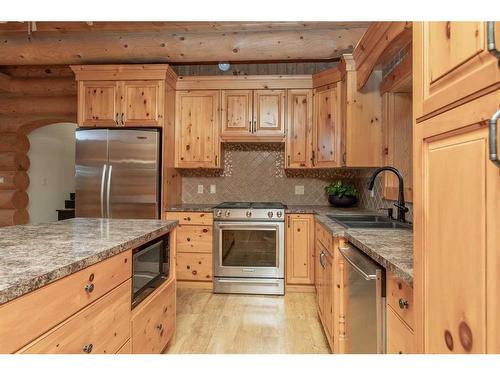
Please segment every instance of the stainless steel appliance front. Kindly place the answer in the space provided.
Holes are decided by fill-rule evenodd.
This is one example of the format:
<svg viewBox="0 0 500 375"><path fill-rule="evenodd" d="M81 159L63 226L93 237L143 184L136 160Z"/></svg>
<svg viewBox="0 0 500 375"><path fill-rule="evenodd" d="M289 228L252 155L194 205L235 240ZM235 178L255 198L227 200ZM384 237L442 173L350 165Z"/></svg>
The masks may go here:
<svg viewBox="0 0 500 375"><path fill-rule="evenodd" d="M160 211L160 132L156 129L137 130L133 129L78 129L76 133L76 217L128 218L158 218Z"/></svg>
<svg viewBox="0 0 500 375"><path fill-rule="evenodd" d="M275 294L284 295L284 222L280 221L214 221L214 292L221 293Z"/></svg>

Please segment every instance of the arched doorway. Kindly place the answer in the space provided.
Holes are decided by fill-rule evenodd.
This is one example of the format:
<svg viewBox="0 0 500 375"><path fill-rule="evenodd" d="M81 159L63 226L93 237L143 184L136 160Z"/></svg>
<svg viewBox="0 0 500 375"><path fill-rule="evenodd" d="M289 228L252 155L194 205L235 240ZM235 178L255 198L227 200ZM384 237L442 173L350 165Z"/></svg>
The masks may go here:
<svg viewBox="0 0 500 375"><path fill-rule="evenodd" d="M72 210L71 202L64 203L71 200L69 195L75 191L75 135L76 123L58 123L44 126L31 131L28 135L30 146L27 156L30 160L30 166L27 172L29 177L30 183L27 189L29 200L27 208L30 223L38 223L58 220L58 210Z"/></svg>

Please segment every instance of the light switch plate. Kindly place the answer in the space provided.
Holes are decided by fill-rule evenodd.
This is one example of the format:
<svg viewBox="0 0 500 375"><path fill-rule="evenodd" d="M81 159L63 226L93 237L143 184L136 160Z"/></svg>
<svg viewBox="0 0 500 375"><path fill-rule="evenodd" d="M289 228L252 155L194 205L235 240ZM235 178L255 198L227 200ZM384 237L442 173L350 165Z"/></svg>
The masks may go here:
<svg viewBox="0 0 500 375"><path fill-rule="evenodd" d="M215 184L211 184L210 187L210 194L215 194L216 192L216 186Z"/></svg>
<svg viewBox="0 0 500 375"><path fill-rule="evenodd" d="M203 194L204 190L203 185L198 185L197 189L197 193L199 194Z"/></svg>
<svg viewBox="0 0 500 375"><path fill-rule="evenodd" d="M304 186L302 185L295 185L295 195L304 195Z"/></svg>

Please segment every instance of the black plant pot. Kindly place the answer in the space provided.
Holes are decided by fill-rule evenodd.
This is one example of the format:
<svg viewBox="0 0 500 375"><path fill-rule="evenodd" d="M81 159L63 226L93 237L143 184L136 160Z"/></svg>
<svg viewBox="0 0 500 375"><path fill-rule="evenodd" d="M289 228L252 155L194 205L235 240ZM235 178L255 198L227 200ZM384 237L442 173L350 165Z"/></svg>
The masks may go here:
<svg viewBox="0 0 500 375"><path fill-rule="evenodd" d="M328 197L329 203L335 207L342 208L346 208L354 206L358 201L357 197L347 196L339 197L335 195L329 195Z"/></svg>

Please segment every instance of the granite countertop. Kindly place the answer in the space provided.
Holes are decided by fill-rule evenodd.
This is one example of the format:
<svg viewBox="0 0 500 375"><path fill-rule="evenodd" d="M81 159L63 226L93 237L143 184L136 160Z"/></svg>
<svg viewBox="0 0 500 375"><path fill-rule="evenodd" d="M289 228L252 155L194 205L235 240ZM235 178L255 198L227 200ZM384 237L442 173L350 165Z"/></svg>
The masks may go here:
<svg viewBox="0 0 500 375"><path fill-rule="evenodd" d="M285 212L291 214L314 214L316 222L321 223L326 230L334 236L344 237L371 258L380 264L410 285L413 286L413 232L409 229L349 229L329 219L326 215L339 214L345 215L356 214L372 214L379 215L380 213L369 210L357 208L351 208L343 209L330 206L314 205L288 205ZM165 211L190 211L211 212L215 205L199 204L183 204L169 207Z"/></svg>
<svg viewBox="0 0 500 375"><path fill-rule="evenodd" d="M116 219L97 219L78 218L62 221L32 225L22 225L10 227L0 228L0 304L7 302L124 251L140 244L156 236L166 233L177 225L177 221L172 221L133 219L128 220Z"/></svg>

